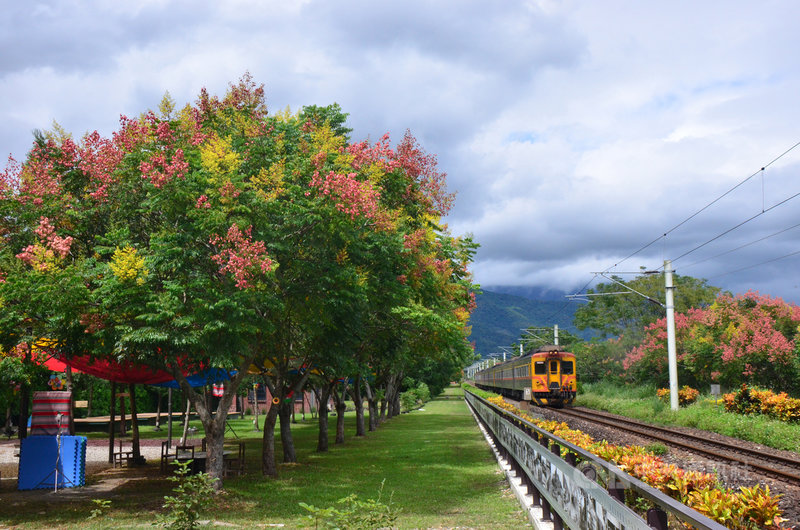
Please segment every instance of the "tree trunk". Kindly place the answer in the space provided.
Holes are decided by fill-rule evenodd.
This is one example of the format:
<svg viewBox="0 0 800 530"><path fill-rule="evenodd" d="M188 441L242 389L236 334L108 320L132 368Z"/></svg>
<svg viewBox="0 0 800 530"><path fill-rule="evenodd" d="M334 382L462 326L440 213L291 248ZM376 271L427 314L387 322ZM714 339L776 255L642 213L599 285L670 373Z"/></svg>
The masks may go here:
<svg viewBox="0 0 800 530"><path fill-rule="evenodd" d="M338 391L334 386L333 394L337 416L337 422L335 444L343 444L345 440L345 432L344 417L346 409L345 396L346 394L346 383L342 383L345 387Z"/></svg>
<svg viewBox="0 0 800 530"><path fill-rule="evenodd" d="M30 405L31 391L30 387L26 382L22 382L20 390L20 409L18 434L18 438L21 440L27 437L28 433L28 419L30 411ZM24 356L25 363L29 363L31 359L31 345L28 344Z"/></svg>
<svg viewBox="0 0 800 530"><path fill-rule="evenodd" d="M258 432L259 428L259 420L258 397L258 392L257 385L253 385L254 407L254 418L253 423L254 427L253 430Z"/></svg>
<svg viewBox="0 0 800 530"><path fill-rule="evenodd" d="M264 420L262 450L262 474L266 476L277 476L277 468L275 456L275 433L274 433L278 412L279 405L270 404L268 411Z"/></svg>
<svg viewBox="0 0 800 530"><path fill-rule="evenodd" d="M392 409L392 417L397 416L401 413L401 408L400 401L399 397L400 393L399 391L395 391L394 397L391 403Z"/></svg>
<svg viewBox="0 0 800 530"><path fill-rule="evenodd" d="M317 404L319 430L318 439L317 452L327 452L329 447L328 432L328 417L329 413L328 408L328 403L334 382L321 387L317 396L318 400L318 406Z"/></svg>
<svg viewBox="0 0 800 530"><path fill-rule="evenodd" d="M226 384L221 398L214 413L207 407L204 395L197 392L190 386L185 376L177 367L172 367L173 373L189 403L194 405L206 434L206 471L214 480L215 491L223 488L223 474L224 470L223 449L227 416L231 405L253 359L252 357L244 357L237 370L237 374L230 379L230 384Z"/></svg>
<svg viewBox="0 0 800 530"><path fill-rule="evenodd" d="M66 365L65 370L65 374L67 382L67 389L70 393L70 397L68 423L68 431L71 436L75 434L74 420L75 412L75 403L72 368L68 365Z"/></svg>
<svg viewBox="0 0 800 530"><path fill-rule="evenodd" d="M284 399L278 406L278 411L280 422L280 431L283 453L283 463L293 463L297 462L297 458L291 431L293 402L289 399Z"/></svg>
<svg viewBox="0 0 800 530"><path fill-rule="evenodd" d="M120 395L119 399L120 409L120 437L127 435L127 423L126 418L124 396Z"/></svg>
<svg viewBox="0 0 800 530"><path fill-rule="evenodd" d="M382 423L386 421L387 417L387 394L384 394L384 396L380 401L380 411L379 422Z"/></svg>
<svg viewBox="0 0 800 530"><path fill-rule="evenodd" d="M211 477L216 478L215 487L218 490L222 488L222 482L224 471L224 457L223 453L224 447L225 425L226 414L218 408L213 418L207 418L205 413L200 413L201 419L209 419L212 421L203 421L206 440L206 450L207 454L206 463L206 471Z"/></svg>
<svg viewBox="0 0 800 530"><path fill-rule="evenodd" d="M398 383L397 385L398 378L396 374L391 374L387 379L385 402L386 412L386 418L389 419L395 415L393 403L394 403L395 397L398 393Z"/></svg>
<svg viewBox="0 0 800 530"><path fill-rule="evenodd" d="M92 415L93 402L94 384L94 380L95 379L91 378L89 383L89 387L87 405L87 417L91 417Z"/></svg>
<svg viewBox="0 0 800 530"><path fill-rule="evenodd" d="M372 432L376 430L378 425L378 409L377 396L376 394L367 380L365 380L364 383L366 398L368 403L369 415L369 431Z"/></svg>
<svg viewBox="0 0 800 530"><path fill-rule="evenodd" d="M351 395L353 399L356 413L356 436L365 436L365 423L363 402L363 398L361 392L361 377L360 375L355 378L353 387L351 389Z"/></svg>
<svg viewBox="0 0 800 530"><path fill-rule="evenodd" d="M108 463L113 464L114 459L113 455L114 451L115 433L115 406L116 382L111 381L111 393L110 408L109 412L110 416L109 429L109 446Z"/></svg>
<svg viewBox="0 0 800 530"><path fill-rule="evenodd" d="M183 425L182 436L180 440L179 445L184 445L186 442L188 433L189 419L191 403L191 399L187 399L186 410L184 416Z"/></svg>
<svg viewBox="0 0 800 530"><path fill-rule="evenodd" d="M20 409L19 420L18 437L20 440L26 438L28 433L28 418L29 414L30 388L26 383L22 383L20 391Z"/></svg>
<svg viewBox="0 0 800 530"><path fill-rule="evenodd" d="M134 462L138 464L142 462L140 447L140 442L138 422L135 394L135 384L128 384L132 426L132 446Z"/></svg>
<svg viewBox="0 0 800 530"><path fill-rule="evenodd" d="M162 402L163 393L159 389L157 392L158 397L157 406L157 413L155 421L154 431L161 431L160 423L161 425Z"/></svg>

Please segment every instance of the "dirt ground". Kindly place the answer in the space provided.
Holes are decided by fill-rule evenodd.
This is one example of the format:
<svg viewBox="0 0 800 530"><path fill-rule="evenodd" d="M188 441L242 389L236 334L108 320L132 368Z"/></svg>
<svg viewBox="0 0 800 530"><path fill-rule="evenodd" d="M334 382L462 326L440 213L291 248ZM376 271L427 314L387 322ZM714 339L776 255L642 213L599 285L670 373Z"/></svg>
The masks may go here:
<svg viewBox="0 0 800 530"><path fill-rule="evenodd" d="M87 442L85 471L86 477L86 486L77 488L60 488L56 493L52 488L17 491L17 483L19 463L19 439L10 440L0 440L0 491L2 502L34 502L38 499L46 498L47 502L54 502L78 498L96 498L104 492L110 492L125 483L137 479L136 469L118 468L114 469L108 461L108 442L104 440L91 440ZM142 440L140 444L141 453L149 464L159 465L161 440ZM152 466L147 466L140 469L152 474Z"/></svg>

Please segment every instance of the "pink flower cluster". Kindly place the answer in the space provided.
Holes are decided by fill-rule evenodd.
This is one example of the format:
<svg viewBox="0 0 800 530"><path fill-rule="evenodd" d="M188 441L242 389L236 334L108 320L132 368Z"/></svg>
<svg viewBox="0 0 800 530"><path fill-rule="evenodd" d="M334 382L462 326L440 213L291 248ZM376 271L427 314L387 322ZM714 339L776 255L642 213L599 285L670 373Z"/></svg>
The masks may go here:
<svg viewBox="0 0 800 530"><path fill-rule="evenodd" d="M0 196L6 197L14 193L19 189L20 181L20 177L22 170L21 164L14 159L10 154L7 160L6 166L2 172L0 172Z"/></svg>
<svg viewBox="0 0 800 530"><path fill-rule="evenodd" d="M195 208L202 209L206 209L211 208L211 204L208 202L208 198L207 195L203 194L197 200L195 206Z"/></svg>
<svg viewBox="0 0 800 530"><path fill-rule="evenodd" d="M119 131L113 133L113 140L116 145L121 147L125 152L132 152L140 145L147 141L149 134L149 128L147 124L135 119L131 119L121 114L120 119L121 126Z"/></svg>
<svg viewBox="0 0 800 530"><path fill-rule="evenodd" d="M357 180L355 172L343 175L331 171L325 176L321 176L319 172L315 172L309 186L317 188L324 195L329 197L335 201L335 207L340 211L349 215L351 219L361 216L371 219L376 219L379 215L379 206L380 192L372 187L370 182Z"/></svg>
<svg viewBox="0 0 800 530"><path fill-rule="evenodd" d="M222 102L215 96L209 96L206 88L202 88L198 99L196 105L203 117L208 117L223 108L231 108L239 110L248 109L253 113L254 117L258 118L266 114L265 93L263 84L257 86L248 72L242 76L237 84L230 84L228 92Z"/></svg>
<svg viewBox="0 0 800 530"><path fill-rule="evenodd" d="M41 217L39 226L35 229L35 233L46 246L55 252L58 257L63 258L69 254L73 238L70 236L63 238L55 234L55 229L47 217Z"/></svg>
<svg viewBox="0 0 800 530"><path fill-rule="evenodd" d="M236 287L240 289L248 288L256 272L266 273L273 269L273 261L268 257L264 241L252 241L252 225L243 233L235 224L229 228L225 238L214 234L210 239L210 244L223 247L218 254L212 255L212 260L220 266L219 273L231 273L236 280Z"/></svg>
<svg viewBox="0 0 800 530"><path fill-rule="evenodd" d="M47 146L43 148L38 145L34 145L29 156L28 162L22 170L20 176L20 201L26 202L28 197L33 197L32 203L38 205L43 204L43 197L60 195L62 191L59 178L54 169L54 161L51 155L53 145L50 141Z"/></svg>
<svg viewBox="0 0 800 530"><path fill-rule="evenodd" d="M16 255L17 258L38 270L43 271L47 270L48 264L53 258L57 256L62 259L69 254L73 238L70 236L63 238L55 234L55 229L50 223L49 219L45 217L41 217L39 226L34 230L41 242L41 245L29 245L20 253Z"/></svg>
<svg viewBox="0 0 800 530"><path fill-rule="evenodd" d="M163 153L159 153L152 156L148 162L141 162L139 169L142 173L142 178L148 179L156 188L160 188L175 178L180 179L184 178L189 168L189 163L184 160L183 150L178 147L173 154L169 163Z"/></svg>
<svg viewBox="0 0 800 530"><path fill-rule="evenodd" d="M451 207L455 195L446 191L446 174L439 172L437 167L438 163L436 157L425 153L411 133L407 131L402 142L398 146L394 157L397 164L400 168L404 169L412 181L407 188L407 194L412 195L416 193L415 187L419 187L420 199L427 203L432 212L441 215L445 215Z"/></svg>
<svg viewBox="0 0 800 530"><path fill-rule="evenodd" d="M720 295L714 304L706 308L692 309L685 314L676 314L675 319L679 350L679 361L686 363L686 368L695 371L697 376L718 380L733 370L745 377L758 376L765 363L789 365L794 357L796 348L795 334L786 335L785 330L797 330L800 323L800 307L787 303L780 299L762 296L755 291L736 296ZM666 357L666 320L662 319L647 327L645 337L641 344L630 352L623 362L623 369L628 370L643 362L654 363L660 367Z"/></svg>
<svg viewBox="0 0 800 530"><path fill-rule="evenodd" d="M219 188L220 196L223 198L235 198L239 196L241 192L231 181L227 181L224 185Z"/></svg>
<svg viewBox="0 0 800 530"><path fill-rule="evenodd" d="M89 178L92 185L90 195L93 199L103 202L108 198L108 188L115 182L114 173L124 157L124 152L116 143L101 137L96 131L84 137L83 146L76 152L79 159L78 166ZM67 147L69 142L65 141L62 149Z"/></svg>
<svg viewBox="0 0 800 530"><path fill-rule="evenodd" d="M357 170L372 164L382 164L388 172L394 169L400 167L400 163L395 160L395 152L389 145L389 134L385 133L381 138L374 146L370 146L367 141L352 144L347 147L346 151L353 156L352 166Z"/></svg>

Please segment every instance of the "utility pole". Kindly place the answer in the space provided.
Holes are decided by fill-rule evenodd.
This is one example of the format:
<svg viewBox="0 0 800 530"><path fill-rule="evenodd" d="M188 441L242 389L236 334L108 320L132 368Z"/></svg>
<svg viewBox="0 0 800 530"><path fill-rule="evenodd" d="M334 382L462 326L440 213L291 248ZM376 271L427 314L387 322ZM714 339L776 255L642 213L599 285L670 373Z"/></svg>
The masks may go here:
<svg viewBox="0 0 800 530"><path fill-rule="evenodd" d="M678 391L677 362L675 330L674 307L674 290L671 260L664 260L666 303L666 312L668 351L668 360L670 392L670 403L672 411L677 411L679 407Z"/></svg>
<svg viewBox="0 0 800 530"><path fill-rule="evenodd" d="M554 345L558 346L559 344L558 328L558 324L555 324L554 327Z"/></svg>
<svg viewBox="0 0 800 530"><path fill-rule="evenodd" d="M678 390L677 362L674 311L674 295L673 272L671 264L671 260L665 260L664 265L666 305L644 294L633 289L612 277L607 277L604 272L596 273L600 275L604 278L627 289L627 292L599 293L583 296L599 296L625 294L632 292L666 309L667 335L668 361L668 368L670 383L670 404L672 410L677 411L679 407ZM644 274L651 274L656 271L645 271ZM577 298L578 295L571 295L567 297Z"/></svg>

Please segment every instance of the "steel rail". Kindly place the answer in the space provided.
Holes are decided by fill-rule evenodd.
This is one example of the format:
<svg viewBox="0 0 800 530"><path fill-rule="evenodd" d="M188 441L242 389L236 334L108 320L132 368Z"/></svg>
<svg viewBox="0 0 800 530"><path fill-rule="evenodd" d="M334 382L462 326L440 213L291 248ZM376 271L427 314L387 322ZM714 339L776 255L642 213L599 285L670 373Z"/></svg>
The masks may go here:
<svg viewBox="0 0 800 530"><path fill-rule="evenodd" d="M800 485L800 474L796 472L788 472L763 463L766 460L776 461L785 466L797 468L800 464L795 460L775 455L761 453L723 442L709 439L634 420L621 418L593 411L570 409L560 409L556 412L566 415L658 440L667 444L695 453L699 453L717 460L735 462ZM730 451L734 455L724 455L719 453L719 449ZM715 447L715 449L705 449L697 444L702 444Z"/></svg>

